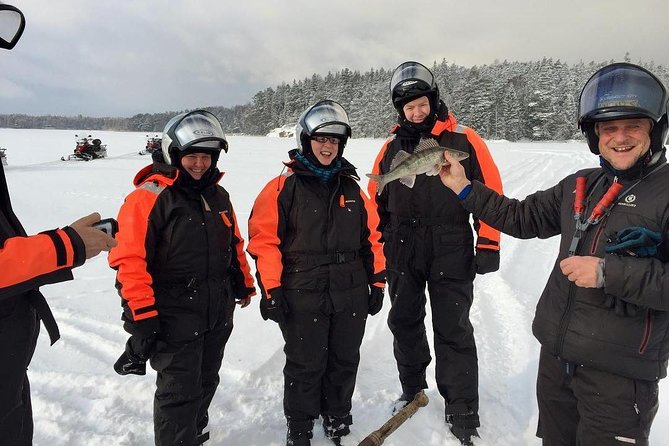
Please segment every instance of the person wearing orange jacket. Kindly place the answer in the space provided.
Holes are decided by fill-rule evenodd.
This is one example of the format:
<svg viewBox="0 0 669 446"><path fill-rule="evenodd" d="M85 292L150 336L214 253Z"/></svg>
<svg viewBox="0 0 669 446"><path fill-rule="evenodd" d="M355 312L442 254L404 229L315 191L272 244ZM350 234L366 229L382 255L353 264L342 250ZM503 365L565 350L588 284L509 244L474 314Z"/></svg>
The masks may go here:
<svg viewBox="0 0 669 446"><path fill-rule="evenodd" d="M262 317L278 323L284 337L286 361L284 369L284 412L287 419L287 446L310 446L314 420L322 415L325 435L337 445L350 432L352 399L360 356L359 351L365 328L367 314L374 315L382 309L385 279L384 259L376 226L376 215L367 197L358 184L355 168L341 155L351 132L346 112L339 103L323 100L308 108L301 116L296 127L297 148L289 152L288 172L269 181L256 199L249 221L249 252L256 262L258 279L262 293L260 308Z"/></svg>
<svg viewBox="0 0 669 446"><path fill-rule="evenodd" d="M203 444L210 436L204 429L208 423L208 409L220 380L218 375L226 345L232 332L235 304L246 307L256 292L228 191L218 184L222 176L216 165L221 151L227 152L228 144L219 121L213 114L202 109L173 116L164 129L162 147L165 163L156 162L140 171L133 181L137 189L127 196L119 212L118 246L109 253L109 265L117 270L117 287L122 298L124 327L130 334L125 350L114 366L116 373L144 375L147 359L157 372L154 412L155 444L159 446L178 445L190 446Z"/></svg>
<svg viewBox="0 0 669 446"><path fill-rule="evenodd" d="M27 369L34 353L42 320L53 344L60 336L58 327L45 298L39 290L39 286L73 279L72 269L82 265L86 260L115 245L116 241L111 236L91 226L100 220L100 215L96 213L86 216L63 228L46 231L29 237L12 209L4 168L0 162L0 445L23 446L32 444L33 426L30 391ZM0 48L11 50L19 40L25 27L25 19L20 10L13 6L0 3Z"/></svg>
<svg viewBox="0 0 669 446"><path fill-rule="evenodd" d="M437 388L446 401L445 419L454 435L465 445L471 443L471 436L478 436L478 366L476 345L469 313L473 300L473 282L475 275L496 271L499 267L499 232L476 218L473 225L478 235L475 245L470 222L470 214L462 208L456 195L443 188L438 176L419 175L410 187L397 180L389 183L379 192L376 181L369 181L368 191L377 209L387 263L387 275L391 305L388 322L394 337L394 351L403 392L395 408L405 405L421 390L427 388L426 369L431 360L424 322L426 301L425 288L429 291L435 342ZM392 161L412 153L422 139L434 139L439 145L464 152L470 156L463 162L469 174L501 193L502 187L499 172L484 142L475 131L459 124L439 97L439 90L432 73L418 62L406 62L396 67L390 83L392 102L398 113L398 123L376 158L372 174L386 174L395 167Z"/></svg>

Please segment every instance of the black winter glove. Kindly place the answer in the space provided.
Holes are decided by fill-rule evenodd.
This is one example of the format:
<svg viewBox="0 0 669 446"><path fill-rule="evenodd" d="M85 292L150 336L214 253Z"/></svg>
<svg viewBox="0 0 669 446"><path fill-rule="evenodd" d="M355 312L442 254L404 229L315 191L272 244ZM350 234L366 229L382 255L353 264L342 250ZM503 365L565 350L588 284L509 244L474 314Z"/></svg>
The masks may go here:
<svg viewBox="0 0 669 446"><path fill-rule="evenodd" d="M271 320L278 323L282 323L286 321L286 316L289 312L289 309L282 292L281 288L277 287L267 291L268 296L262 296L260 300L260 311L261 315L264 320Z"/></svg>
<svg viewBox="0 0 669 446"><path fill-rule="evenodd" d="M146 361L134 356L126 350L121 355L116 362L113 367L116 372L120 375L126 375L130 374L141 375L146 375Z"/></svg>
<svg viewBox="0 0 669 446"><path fill-rule="evenodd" d="M114 370L120 375L126 375L130 374L141 375L145 375L146 371L146 361L150 358L153 353L155 342L155 335L150 339L146 339L135 336L131 336L126 343L125 351L120 356L114 365Z"/></svg>
<svg viewBox="0 0 669 446"><path fill-rule="evenodd" d="M145 375L146 371L146 363L154 353L157 338L160 328L160 323L158 317L153 317L138 321L129 320L124 314L124 329L131 335L126 343L125 350L120 356L114 365L114 370L121 375L133 374L140 375Z"/></svg>
<svg viewBox="0 0 669 446"><path fill-rule="evenodd" d="M500 256L499 251L487 249L477 249L475 257L476 271L477 274L484 274L496 271L499 269L500 261Z"/></svg>
<svg viewBox="0 0 669 446"><path fill-rule="evenodd" d="M610 309L615 309L615 314L622 317L631 317L636 316L640 308L640 307L635 304L627 302L617 297L607 294L605 302L605 306Z"/></svg>
<svg viewBox="0 0 669 446"><path fill-rule="evenodd" d="M379 287L371 285L370 288L368 304L368 311L369 315L375 315L382 309L384 296L384 288Z"/></svg>

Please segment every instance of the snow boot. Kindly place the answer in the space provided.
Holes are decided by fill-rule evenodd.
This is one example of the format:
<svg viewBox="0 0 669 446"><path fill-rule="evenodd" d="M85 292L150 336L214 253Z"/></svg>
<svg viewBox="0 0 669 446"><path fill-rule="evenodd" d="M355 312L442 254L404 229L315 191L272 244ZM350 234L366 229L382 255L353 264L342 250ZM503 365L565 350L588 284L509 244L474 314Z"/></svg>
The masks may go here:
<svg viewBox="0 0 669 446"><path fill-rule="evenodd" d="M409 391L405 390L402 394L399 399L394 401L392 409L392 415L394 415L406 406L413 401L417 393L419 393L422 389L414 391L409 390Z"/></svg>
<svg viewBox="0 0 669 446"><path fill-rule="evenodd" d="M196 440L196 445L199 446L203 445L205 442L209 440L210 436L209 432L203 432L205 433L200 432L197 437Z"/></svg>
<svg viewBox="0 0 669 446"><path fill-rule="evenodd" d="M339 416L323 415L323 427L326 438L330 439L336 446L341 446L341 438L351 433L349 427L352 423L352 416L349 414L343 416Z"/></svg>
<svg viewBox="0 0 669 446"><path fill-rule="evenodd" d="M310 440L313 436L313 420L298 420L289 419L286 424L288 425L286 446L311 446Z"/></svg>
<svg viewBox="0 0 669 446"><path fill-rule="evenodd" d="M480 426L479 416L470 410L466 413L459 414L455 413L446 413L445 419L450 428L451 433L458 439L463 446L473 446L472 437L480 437L476 428Z"/></svg>

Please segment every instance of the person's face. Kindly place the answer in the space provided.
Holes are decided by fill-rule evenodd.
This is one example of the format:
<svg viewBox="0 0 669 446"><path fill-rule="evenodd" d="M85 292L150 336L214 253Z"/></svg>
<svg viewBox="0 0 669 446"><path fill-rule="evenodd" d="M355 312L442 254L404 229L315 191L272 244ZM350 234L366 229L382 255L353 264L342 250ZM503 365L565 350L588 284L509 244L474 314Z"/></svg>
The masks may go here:
<svg viewBox="0 0 669 446"><path fill-rule="evenodd" d="M422 123L430 113L430 102L427 96L423 96L406 103L403 107L403 111L405 116L407 120L413 123L418 124Z"/></svg>
<svg viewBox="0 0 669 446"><path fill-rule="evenodd" d="M184 170L196 180L201 179L205 172L210 168L212 161L211 154L207 153L192 153L186 155L181 158L181 164Z"/></svg>
<svg viewBox="0 0 669 446"><path fill-rule="evenodd" d="M595 129L599 138L599 142L598 146L602 157L610 163L612 167L618 170L626 170L633 166L640 158L644 156L649 149L650 145L650 133L652 126L651 120L646 118L635 118L633 119L623 119L596 123Z"/></svg>
<svg viewBox="0 0 669 446"><path fill-rule="evenodd" d="M316 135L311 138L311 149L318 162L324 166L328 166L336 159L339 149L340 138L328 136L320 136Z"/></svg>

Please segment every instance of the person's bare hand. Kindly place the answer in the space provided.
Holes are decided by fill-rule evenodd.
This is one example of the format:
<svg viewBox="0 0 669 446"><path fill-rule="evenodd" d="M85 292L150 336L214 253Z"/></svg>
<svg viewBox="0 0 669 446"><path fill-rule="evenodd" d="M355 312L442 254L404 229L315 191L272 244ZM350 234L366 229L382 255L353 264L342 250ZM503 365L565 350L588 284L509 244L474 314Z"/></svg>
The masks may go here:
<svg viewBox="0 0 669 446"><path fill-rule="evenodd" d="M86 259L89 259L97 255L102 251L108 251L113 247L117 245L117 241L113 237L98 229L91 226L100 221L101 217L99 213L95 212L87 216L81 218L71 224L70 227L76 231L84 243L86 250Z"/></svg>
<svg viewBox="0 0 669 446"><path fill-rule="evenodd" d="M587 288L597 288L597 273L599 266L600 258L591 256L572 256L562 260L560 263L560 267L563 274L567 277L569 281L574 282L577 286Z"/></svg>
<svg viewBox="0 0 669 446"><path fill-rule="evenodd" d="M439 174L443 184L457 194L459 194L467 185L471 184L465 173L464 169L461 164L446 151L444 151L444 157L448 165L443 166Z"/></svg>

